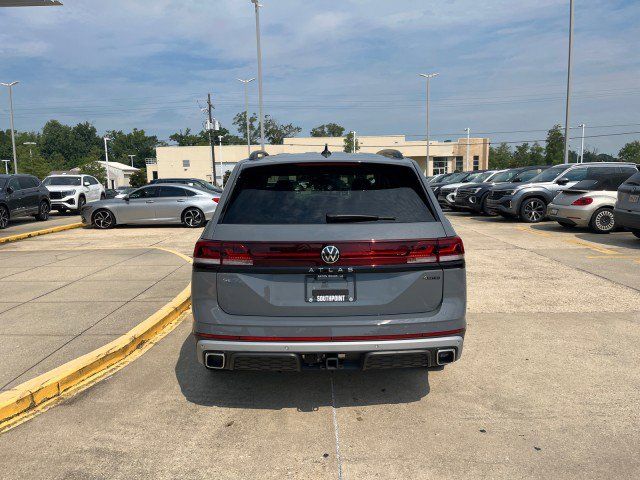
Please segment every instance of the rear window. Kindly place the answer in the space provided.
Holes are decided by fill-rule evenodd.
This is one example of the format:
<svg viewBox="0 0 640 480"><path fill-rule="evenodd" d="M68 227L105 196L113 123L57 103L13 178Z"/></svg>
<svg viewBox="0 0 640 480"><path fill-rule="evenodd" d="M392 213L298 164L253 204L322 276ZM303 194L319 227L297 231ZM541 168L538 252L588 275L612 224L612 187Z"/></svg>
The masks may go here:
<svg viewBox="0 0 640 480"><path fill-rule="evenodd" d="M640 186L640 172L639 172L630 177L625 183L625 185ZM2 182L2 179L0 179L0 182Z"/></svg>
<svg viewBox="0 0 640 480"><path fill-rule="evenodd" d="M324 164L287 164L251 167L243 170L235 185L221 222L227 224L326 224L326 215L370 215L395 219L382 221L400 223L431 222L435 220L430 208L426 194L415 171L409 167L380 164Z"/></svg>
<svg viewBox="0 0 640 480"><path fill-rule="evenodd" d="M623 183L633 174L633 170L628 168L612 167L591 167L586 169L586 174L584 180L580 181L568 190L585 190L589 191L598 190L616 191L620 186Z"/></svg>

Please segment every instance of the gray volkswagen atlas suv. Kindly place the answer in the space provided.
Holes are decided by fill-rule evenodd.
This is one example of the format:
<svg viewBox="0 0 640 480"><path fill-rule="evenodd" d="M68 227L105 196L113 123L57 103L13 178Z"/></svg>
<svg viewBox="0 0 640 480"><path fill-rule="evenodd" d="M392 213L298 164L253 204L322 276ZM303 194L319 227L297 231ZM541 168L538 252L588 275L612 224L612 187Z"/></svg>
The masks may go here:
<svg viewBox="0 0 640 480"><path fill-rule="evenodd" d="M297 371L307 369L364 369L410 367L440 367L461 357L466 324L466 277L463 244L440 209L417 164L395 152L380 154L325 153L321 154L287 154L246 159L237 164L222 195L219 206L195 247L192 281L192 298L197 358L208 369Z"/></svg>

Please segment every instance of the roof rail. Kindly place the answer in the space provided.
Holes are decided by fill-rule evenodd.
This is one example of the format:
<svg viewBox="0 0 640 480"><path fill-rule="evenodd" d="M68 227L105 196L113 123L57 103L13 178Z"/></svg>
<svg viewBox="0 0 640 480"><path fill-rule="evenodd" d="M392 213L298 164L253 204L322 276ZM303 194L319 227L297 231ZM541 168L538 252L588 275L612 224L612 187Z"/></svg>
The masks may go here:
<svg viewBox="0 0 640 480"><path fill-rule="evenodd" d="M397 159L403 159L405 158L401 152L397 150L393 149L385 149L378 152L377 153L377 154L388 158Z"/></svg>
<svg viewBox="0 0 640 480"><path fill-rule="evenodd" d="M252 152L249 157L249 160L258 160L265 157L269 156L269 154L264 150L259 150Z"/></svg>

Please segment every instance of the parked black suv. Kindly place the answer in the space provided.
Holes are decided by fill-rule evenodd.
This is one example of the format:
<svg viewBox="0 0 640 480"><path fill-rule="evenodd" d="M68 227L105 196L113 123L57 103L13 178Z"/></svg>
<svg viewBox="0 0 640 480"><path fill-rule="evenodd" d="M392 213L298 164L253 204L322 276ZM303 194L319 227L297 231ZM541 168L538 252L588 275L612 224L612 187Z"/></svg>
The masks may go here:
<svg viewBox="0 0 640 480"><path fill-rule="evenodd" d="M497 184L502 183L525 183L532 179L549 166L526 166L502 171L493 176L489 182L472 184L458 189L455 199L455 207L469 211L490 215L494 213L486 208L486 200L491 188Z"/></svg>
<svg viewBox="0 0 640 480"><path fill-rule="evenodd" d="M50 206L49 192L35 176L18 174L20 175L0 175L0 229L5 229L8 225L10 220L17 217L34 216L37 220L44 221L49 218Z"/></svg>

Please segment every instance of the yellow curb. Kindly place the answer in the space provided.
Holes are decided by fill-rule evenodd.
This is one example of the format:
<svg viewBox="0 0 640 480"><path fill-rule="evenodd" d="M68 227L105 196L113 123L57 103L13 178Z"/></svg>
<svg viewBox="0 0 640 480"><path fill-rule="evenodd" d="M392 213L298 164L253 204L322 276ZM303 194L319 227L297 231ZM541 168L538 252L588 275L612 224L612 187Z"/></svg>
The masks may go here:
<svg viewBox="0 0 640 480"><path fill-rule="evenodd" d="M22 417L30 413L40 406L61 396L66 392L100 374L151 342L169 325L191 307L191 286L190 284L169 303L125 334L108 344L9 390L0 393L0 432L20 422ZM191 262L190 258L171 250L161 248L184 258Z"/></svg>
<svg viewBox="0 0 640 480"><path fill-rule="evenodd" d="M83 226L81 222L71 224L53 227L46 229L31 232L27 232L10 236L0 238L0 244L8 243L30 238L63 231L68 230L79 228Z"/></svg>

